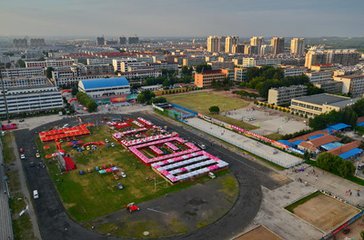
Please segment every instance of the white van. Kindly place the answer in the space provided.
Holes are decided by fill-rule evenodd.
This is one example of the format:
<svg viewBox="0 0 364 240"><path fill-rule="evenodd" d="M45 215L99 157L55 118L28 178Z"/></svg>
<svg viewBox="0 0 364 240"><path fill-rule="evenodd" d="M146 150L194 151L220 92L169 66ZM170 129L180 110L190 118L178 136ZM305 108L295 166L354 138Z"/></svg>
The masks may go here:
<svg viewBox="0 0 364 240"><path fill-rule="evenodd" d="M39 197L38 190L34 190L33 193L33 197L34 199L38 199Z"/></svg>

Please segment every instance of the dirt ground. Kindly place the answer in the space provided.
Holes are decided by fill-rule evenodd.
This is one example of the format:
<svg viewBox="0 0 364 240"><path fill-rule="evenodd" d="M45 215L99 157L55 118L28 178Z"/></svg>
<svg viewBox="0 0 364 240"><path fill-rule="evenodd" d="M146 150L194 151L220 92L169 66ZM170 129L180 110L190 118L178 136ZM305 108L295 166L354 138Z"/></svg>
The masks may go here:
<svg viewBox="0 0 364 240"><path fill-rule="evenodd" d="M256 228L234 239L235 240L282 240L280 237L265 227L261 225Z"/></svg>
<svg viewBox="0 0 364 240"><path fill-rule="evenodd" d="M321 194L296 207L293 211L296 215L315 226L325 232L328 232L354 215L359 212L359 210L347 204L345 204L331 197Z"/></svg>
<svg viewBox="0 0 364 240"><path fill-rule="evenodd" d="M364 218L363 216L360 218L351 225L349 226L350 232L351 233L345 234L342 231L338 233L335 237L336 237L336 240L345 240L346 236L347 238L356 239L361 239L360 234L360 232L364 230Z"/></svg>

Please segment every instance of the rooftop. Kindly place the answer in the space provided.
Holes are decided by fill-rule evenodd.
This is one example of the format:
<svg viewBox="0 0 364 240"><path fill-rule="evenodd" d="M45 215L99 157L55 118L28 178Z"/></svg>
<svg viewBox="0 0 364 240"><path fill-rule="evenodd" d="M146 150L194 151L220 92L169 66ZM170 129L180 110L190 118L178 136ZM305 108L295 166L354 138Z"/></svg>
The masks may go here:
<svg viewBox="0 0 364 240"><path fill-rule="evenodd" d="M126 86L129 85L129 81L124 77L118 77L116 78L104 78L90 79L82 80L80 81L83 85L85 90L86 89L89 89L106 88L122 86Z"/></svg>
<svg viewBox="0 0 364 240"><path fill-rule="evenodd" d="M292 99L295 100L307 102L313 104L321 105L326 104L331 104L338 103L338 102L350 100L350 98L341 96L324 93L320 94L299 97Z"/></svg>

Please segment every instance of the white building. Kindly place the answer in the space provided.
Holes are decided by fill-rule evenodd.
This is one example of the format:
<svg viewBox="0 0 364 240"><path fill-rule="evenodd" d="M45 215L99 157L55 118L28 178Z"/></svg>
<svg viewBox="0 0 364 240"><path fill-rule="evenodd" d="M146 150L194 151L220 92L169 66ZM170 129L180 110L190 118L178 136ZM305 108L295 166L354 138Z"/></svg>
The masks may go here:
<svg viewBox="0 0 364 240"><path fill-rule="evenodd" d="M40 76L45 75L44 70L45 72L44 68L40 67L41 68L16 68L0 70L3 78L9 77L8 78L27 77Z"/></svg>
<svg viewBox="0 0 364 240"><path fill-rule="evenodd" d="M304 74L307 70L307 69L303 67L287 66L283 66L280 68L282 68L284 73L284 77L296 76L300 76Z"/></svg>
<svg viewBox="0 0 364 240"><path fill-rule="evenodd" d="M9 114L14 114L14 115L22 113L31 113L44 111L55 110L59 110L63 108L63 100L60 92L57 87L51 86L38 86L40 87L24 88L19 88L9 89L5 91L7 105ZM6 111L5 102L3 96L0 99L0 115L5 115ZM2 89L1 94L3 95Z"/></svg>
<svg viewBox="0 0 364 240"><path fill-rule="evenodd" d="M253 67L266 65L273 66L280 65L281 63L281 59L275 58L263 58L259 59L253 58L243 58L243 62L242 66L245 67Z"/></svg>
<svg viewBox="0 0 364 240"><path fill-rule="evenodd" d="M115 78L105 78L91 79L81 80L78 84L78 88L80 92L83 92L96 99L99 98L109 96L113 96L130 94L130 85L128 80L124 77L119 77Z"/></svg>
<svg viewBox="0 0 364 240"><path fill-rule="evenodd" d="M346 94L350 93L352 97L362 97L364 93L364 75L351 75L345 76L338 76L334 77L334 80L343 83L342 93Z"/></svg>
<svg viewBox="0 0 364 240"><path fill-rule="evenodd" d="M92 76L80 76L68 77L64 77L56 78L55 81L57 86L69 85L74 84L78 84L79 81L89 79L107 78L111 77L115 77L115 75L96 75Z"/></svg>
<svg viewBox="0 0 364 240"><path fill-rule="evenodd" d="M76 61L73 59L46 59L48 60L40 61L25 61L25 64L26 68L42 68L53 67L72 66Z"/></svg>
<svg viewBox="0 0 364 240"><path fill-rule="evenodd" d="M238 67L234 69L234 81L239 82L245 82L247 79L247 74L246 76L247 70L247 68L244 68Z"/></svg>
<svg viewBox="0 0 364 240"><path fill-rule="evenodd" d="M3 78L4 87L7 88L12 88L27 87L31 87L42 86L50 84L50 81L44 76L35 76L33 77L28 77L30 78L25 77L9 78Z"/></svg>
<svg viewBox="0 0 364 240"><path fill-rule="evenodd" d="M324 82L332 80L333 72L333 71L315 71L311 72L306 72L305 75L309 77L311 83L317 83Z"/></svg>

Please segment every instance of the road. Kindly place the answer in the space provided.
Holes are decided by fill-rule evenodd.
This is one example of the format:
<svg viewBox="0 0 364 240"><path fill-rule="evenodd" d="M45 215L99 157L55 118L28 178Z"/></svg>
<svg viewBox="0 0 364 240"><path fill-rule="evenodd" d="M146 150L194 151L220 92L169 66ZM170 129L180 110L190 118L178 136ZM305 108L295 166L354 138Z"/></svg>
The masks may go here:
<svg viewBox="0 0 364 240"><path fill-rule="evenodd" d="M4 161L2 151L2 144L0 141L0 239L3 240L1 239L7 240L7 239L11 240L13 239L13 235L12 224L11 215L8 202L8 192L7 185L5 179Z"/></svg>
<svg viewBox="0 0 364 240"><path fill-rule="evenodd" d="M207 151L218 156L229 163L231 170L238 180L240 193L236 203L230 211L222 218L213 224L186 235L170 238L173 239L228 239L244 230L254 218L259 210L262 198L261 184L270 190L276 188L281 185L270 178L272 170L251 161L245 159L241 156L228 150L213 142L207 142L207 138L202 134L195 130L180 126L172 122L161 119L145 113L134 113L126 116L132 117L141 116L160 126L168 126L169 130L173 130L179 132L181 136L192 141L202 143L208 146ZM33 161L37 164L39 160L34 158L35 154L34 133L40 131L48 129L56 125L61 126L67 123L72 124L78 124L77 118L69 118L40 126L32 131L26 130L20 130L15 132L16 140L18 147L23 147L28 158L27 160L22 162L25 174L27 178L30 191L37 189L40 194L40 198L33 202L36 210L40 231L43 239L118 239L116 238L103 236L84 228L80 225L69 218L65 211L54 185L46 169L35 167L30 167L29 161ZM91 121L95 123L99 123L105 115L98 115L92 116L82 116L84 122ZM107 115L112 118L126 115L114 115Z"/></svg>

